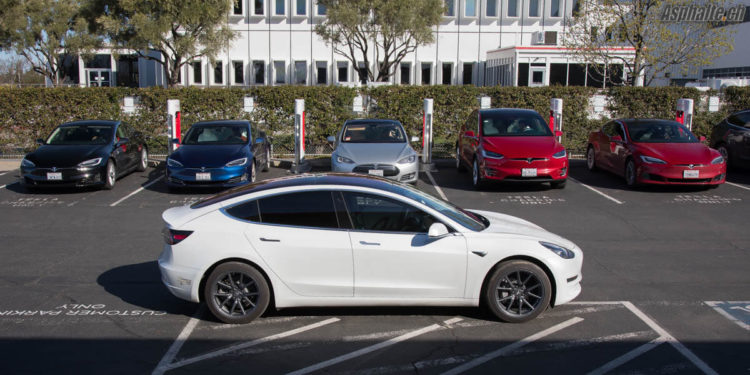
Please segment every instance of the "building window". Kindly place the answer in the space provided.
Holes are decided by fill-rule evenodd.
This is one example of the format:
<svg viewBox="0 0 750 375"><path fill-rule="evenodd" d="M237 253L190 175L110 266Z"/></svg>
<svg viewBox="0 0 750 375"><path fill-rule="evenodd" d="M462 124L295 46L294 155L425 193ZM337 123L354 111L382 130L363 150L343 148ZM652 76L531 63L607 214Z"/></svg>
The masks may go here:
<svg viewBox="0 0 750 375"><path fill-rule="evenodd" d="M326 6L321 4L317 4L317 15L320 16L324 16L327 14L327 10Z"/></svg>
<svg viewBox="0 0 750 375"><path fill-rule="evenodd" d="M294 84L303 85L307 85L307 65L306 61L295 61L294 66Z"/></svg>
<svg viewBox="0 0 750 375"><path fill-rule="evenodd" d="M467 17L476 17L477 13L477 0L464 0L464 16Z"/></svg>
<svg viewBox="0 0 750 375"><path fill-rule="evenodd" d="M223 62L217 60L214 64L214 83L217 84L223 84Z"/></svg>
<svg viewBox="0 0 750 375"><path fill-rule="evenodd" d="M295 0L295 15L300 16L305 16L307 13L307 0Z"/></svg>
<svg viewBox="0 0 750 375"><path fill-rule="evenodd" d="M529 0L529 9L528 16L531 17L539 17L539 0Z"/></svg>
<svg viewBox="0 0 750 375"><path fill-rule="evenodd" d="M264 6L265 1L263 0L250 0L253 1L253 15L258 16L263 16L264 14Z"/></svg>
<svg viewBox="0 0 750 375"><path fill-rule="evenodd" d="M320 85L324 85L327 84L328 73L327 68L327 62L323 61L320 61L316 62L316 84Z"/></svg>
<svg viewBox="0 0 750 375"><path fill-rule="evenodd" d="M243 15L243 4L244 0L234 0L233 3L233 15Z"/></svg>
<svg viewBox="0 0 750 375"><path fill-rule="evenodd" d="M285 15L286 13L285 6L286 0L274 0L275 4L274 15L281 16Z"/></svg>
<svg viewBox="0 0 750 375"><path fill-rule="evenodd" d="M359 81L363 84L366 84L368 81L368 70L364 62L360 61L357 65L357 69L358 77Z"/></svg>
<svg viewBox="0 0 750 375"><path fill-rule="evenodd" d="M337 65L337 78L338 82L348 82L349 80L348 67L348 62L338 62Z"/></svg>
<svg viewBox="0 0 750 375"><path fill-rule="evenodd" d="M255 60L253 63L253 78L254 84L259 85L265 85L265 61Z"/></svg>
<svg viewBox="0 0 750 375"><path fill-rule="evenodd" d="M274 83L277 84L285 84L286 82L286 66L284 61L274 61L273 66L274 64L274 76L275 78Z"/></svg>
<svg viewBox="0 0 750 375"><path fill-rule="evenodd" d="M444 16L449 17L455 17L455 0L444 0Z"/></svg>
<svg viewBox="0 0 750 375"><path fill-rule="evenodd" d="M518 17L518 1L520 0L508 0L507 3L508 7L507 12L507 16L510 17Z"/></svg>
<svg viewBox="0 0 750 375"><path fill-rule="evenodd" d="M444 62L442 65L442 84L444 85L448 85L452 84L452 80L453 64L451 63Z"/></svg>
<svg viewBox="0 0 750 375"><path fill-rule="evenodd" d="M234 78L234 84L244 84L244 65L242 61L233 61L232 64L233 64Z"/></svg>
<svg viewBox="0 0 750 375"><path fill-rule="evenodd" d="M424 85L430 85L431 83L432 71L432 64L428 62L424 62L422 63L421 64L421 84Z"/></svg>
<svg viewBox="0 0 750 375"><path fill-rule="evenodd" d="M411 64L407 62L402 62L400 65L400 83L406 85L410 84L411 82Z"/></svg>
<svg viewBox="0 0 750 375"><path fill-rule="evenodd" d="M560 0L550 0L550 17L560 17Z"/></svg>
<svg viewBox="0 0 750 375"><path fill-rule="evenodd" d="M489 17L496 17L498 16L497 7L497 1L499 0L486 0L486 16Z"/></svg>
<svg viewBox="0 0 750 375"><path fill-rule="evenodd" d="M196 84L202 84L202 68L201 63L200 61L196 61L191 63L193 71L193 83Z"/></svg>
<svg viewBox="0 0 750 375"><path fill-rule="evenodd" d="M473 82L473 71L474 63L464 63L463 66L463 79L462 83L466 85L468 84L472 84Z"/></svg>

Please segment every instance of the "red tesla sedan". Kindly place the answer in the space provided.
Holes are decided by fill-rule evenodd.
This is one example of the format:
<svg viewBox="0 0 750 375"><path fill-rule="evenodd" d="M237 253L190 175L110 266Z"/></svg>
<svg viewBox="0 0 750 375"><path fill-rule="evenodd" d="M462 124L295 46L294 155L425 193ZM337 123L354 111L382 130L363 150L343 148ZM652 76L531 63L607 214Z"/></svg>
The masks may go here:
<svg viewBox="0 0 750 375"><path fill-rule="evenodd" d="M726 176L726 162L719 152L704 145L693 133L677 121L652 119L618 119L606 123L600 130L590 133L587 151L587 166L590 171L600 168L623 176L628 186L643 184L705 185L715 187L723 183Z"/></svg>
<svg viewBox="0 0 750 375"><path fill-rule="evenodd" d="M553 188L564 188L568 173L568 160L566 150L555 138L563 133L553 134L545 120L535 110L521 109L487 109L474 111L462 127L456 148L456 166L461 172L468 165L472 171L472 183L476 189L489 181L506 181L549 182Z"/></svg>

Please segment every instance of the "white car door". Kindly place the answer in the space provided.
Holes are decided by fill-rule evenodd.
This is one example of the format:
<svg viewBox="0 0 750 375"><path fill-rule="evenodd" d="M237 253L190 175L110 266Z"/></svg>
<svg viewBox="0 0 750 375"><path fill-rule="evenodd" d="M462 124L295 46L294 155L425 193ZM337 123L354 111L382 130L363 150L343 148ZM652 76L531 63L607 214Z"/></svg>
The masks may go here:
<svg viewBox="0 0 750 375"><path fill-rule="evenodd" d="M463 298L466 279L467 250L465 238L456 232L438 239L432 239L427 236L427 229L436 219L418 208L395 199L366 193L354 192L343 192L345 202L353 224L353 228L350 233L352 246L354 253L354 283L355 297L392 298Z"/></svg>
<svg viewBox="0 0 750 375"><path fill-rule="evenodd" d="M330 191L306 191L280 194L244 203L246 211L250 213L244 215L251 223L246 227L245 235L252 246L270 267L270 271L274 273L293 291L303 296L328 297L353 297L353 265L351 244L347 228L339 228L337 214L334 208ZM226 213L232 214L233 208L229 208Z"/></svg>

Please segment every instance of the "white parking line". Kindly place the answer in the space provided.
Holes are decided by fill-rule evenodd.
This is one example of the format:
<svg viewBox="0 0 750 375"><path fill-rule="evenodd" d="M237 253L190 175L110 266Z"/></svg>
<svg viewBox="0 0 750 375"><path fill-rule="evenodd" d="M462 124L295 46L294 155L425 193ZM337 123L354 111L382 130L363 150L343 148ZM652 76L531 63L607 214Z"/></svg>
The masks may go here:
<svg viewBox="0 0 750 375"><path fill-rule="evenodd" d="M6 172L2 172L1 171L0 176L2 176L8 173L7 171Z"/></svg>
<svg viewBox="0 0 750 375"><path fill-rule="evenodd" d="M425 171L426 174L434 187L440 196L443 200L448 201L447 197L439 186L436 182L430 171Z"/></svg>
<svg viewBox="0 0 750 375"><path fill-rule="evenodd" d="M623 305L650 327L659 334L661 338L668 342L685 357L706 374L714 375L715 374L719 374L711 368L691 351L659 325L653 320L640 310L632 303L628 301L622 301Z"/></svg>
<svg viewBox="0 0 750 375"><path fill-rule="evenodd" d="M222 356L229 353L245 349L263 344L275 340L280 339L317 328L340 321L340 318L331 318L319 322L301 327L291 330L239 344L230 346L226 348L176 362L168 364L164 364L156 368L152 374L163 374L164 372L202 361Z"/></svg>
<svg viewBox="0 0 750 375"><path fill-rule="evenodd" d="M588 373L588 375L598 375L607 373L620 366L647 352L656 347L660 344L666 341L664 337L659 337L645 344L640 346L625 354Z"/></svg>
<svg viewBox="0 0 750 375"><path fill-rule="evenodd" d="M575 179L569 176L568 179L569 179L579 184L596 193L618 204L623 204L625 203L621 201L602 192L594 188Z"/></svg>
<svg viewBox="0 0 750 375"><path fill-rule="evenodd" d="M299 375L306 374L334 365L393 345L398 343L426 333L442 328L443 326L436 324L432 325L428 326L388 340L350 353L321 362L287 374L288 375ZM462 320L462 318L453 318L443 322L444 324L449 325Z"/></svg>
<svg viewBox="0 0 750 375"><path fill-rule="evenodd" d="M742 185L726 181L724 182L729 185L730 185L746 190L750 190L750 187L749 187Z"/></svg>
<svg viewBox="0 0 750 375"><path fill-rule="evenodd" d="M728 319L733 322L734 322L742 328L746 330L750 330L750 325L746 324L730 314L726 311L718 306L722 301L705 301L706 304L711 307L720 314ZM746 301L741 302L737 301L726 301L732 303L745 303L750 305L750 302Z"/></svg>
<svg viewBox="0 0 750 375"><path fill-rule="evenodd" d="M18 183L19 182L15 182L8 184L0 185L0 190L5 189L6 187L14 185Z"/></svg>
<svg viewBox="0 0 750 375"><path fill-rule="evenodd" d="M198 323L200 315L202 315L204 309L201 307L190 319L158 364L152 375L160 375L164 373L166 367L171 363Z"/></svg>
<svg viewBox="0 0 750 375"><path fill-rule="evenodd" d="M154 184L163 178L165 176L162 176L152 181L147 183L141 187L126 196L115 202L110 205L110 207L112 207L116 206L120 203L134 195L140 192Z"/></svg>
<svg viewBox="0 0 750 375"><path fill-rule="evenodd" d="M544 330L521 340L484 355L460 366L455 367L448 371L443 373L443 375L453 375L462 373L485 363L491 360L514 351L528 344L580 322L585 319L579 317L575 317L566 321Z"/></svg>

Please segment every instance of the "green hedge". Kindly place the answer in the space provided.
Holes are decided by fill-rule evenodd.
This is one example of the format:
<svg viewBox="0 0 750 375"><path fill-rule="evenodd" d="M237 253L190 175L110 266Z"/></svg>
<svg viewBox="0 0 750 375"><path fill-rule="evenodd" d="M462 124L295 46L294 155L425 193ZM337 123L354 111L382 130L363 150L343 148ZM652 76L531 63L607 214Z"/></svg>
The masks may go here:
<svg viewBox="0 0 750 375"><path fill-rule="evenodd" d="M275 145L289 146L292 136L294 98L303 98L306 102L307 138L311 144L324 144L326 136L335 134L345 120L356 117L351 108L353 99L358 93L358 89L332 86L319 87L284 86L280 87L230 88L178 88L174 89L154 88L0 88L0 148L33 149L35 139L45 137L56 126L64 122L83 119L124 119L152 137L151 148L156 152L166 150L166 99L180 99L183 124L188 125L196 121L212 119L249 119L273 136ZM434 130L436 144L443 144L445 149L451 150L461 125L473 109L478 108L478 97L484 95L492 97L492 107L532 108L548 118L549 99L555 97L564 99L564 145L573 152L583 152L589 132L602 124L605 120L588 120L587 113L589 98L598 91L590 88L556 86L535 88L523 87L425 86L383 86L359 90L372 99L366 116L399 119L411 135L420 135L422 127L422 98L433 98L435 111ZM613 117L644 117L673 118L676 98L694 98L696 105L694 128L696 134L708 136L712 125L733 111L750 107L750 88L728 88L722 93L724 105L720 112L709 113L702 93L695 89L676 87L647 88L615 87L598 93L610 96L609 110ZM141 109L134 115L122 115L120 105L124 96L138 96ZM255 108L254 113L245 113L242 108L244 96L254 96Z"/></svg>

